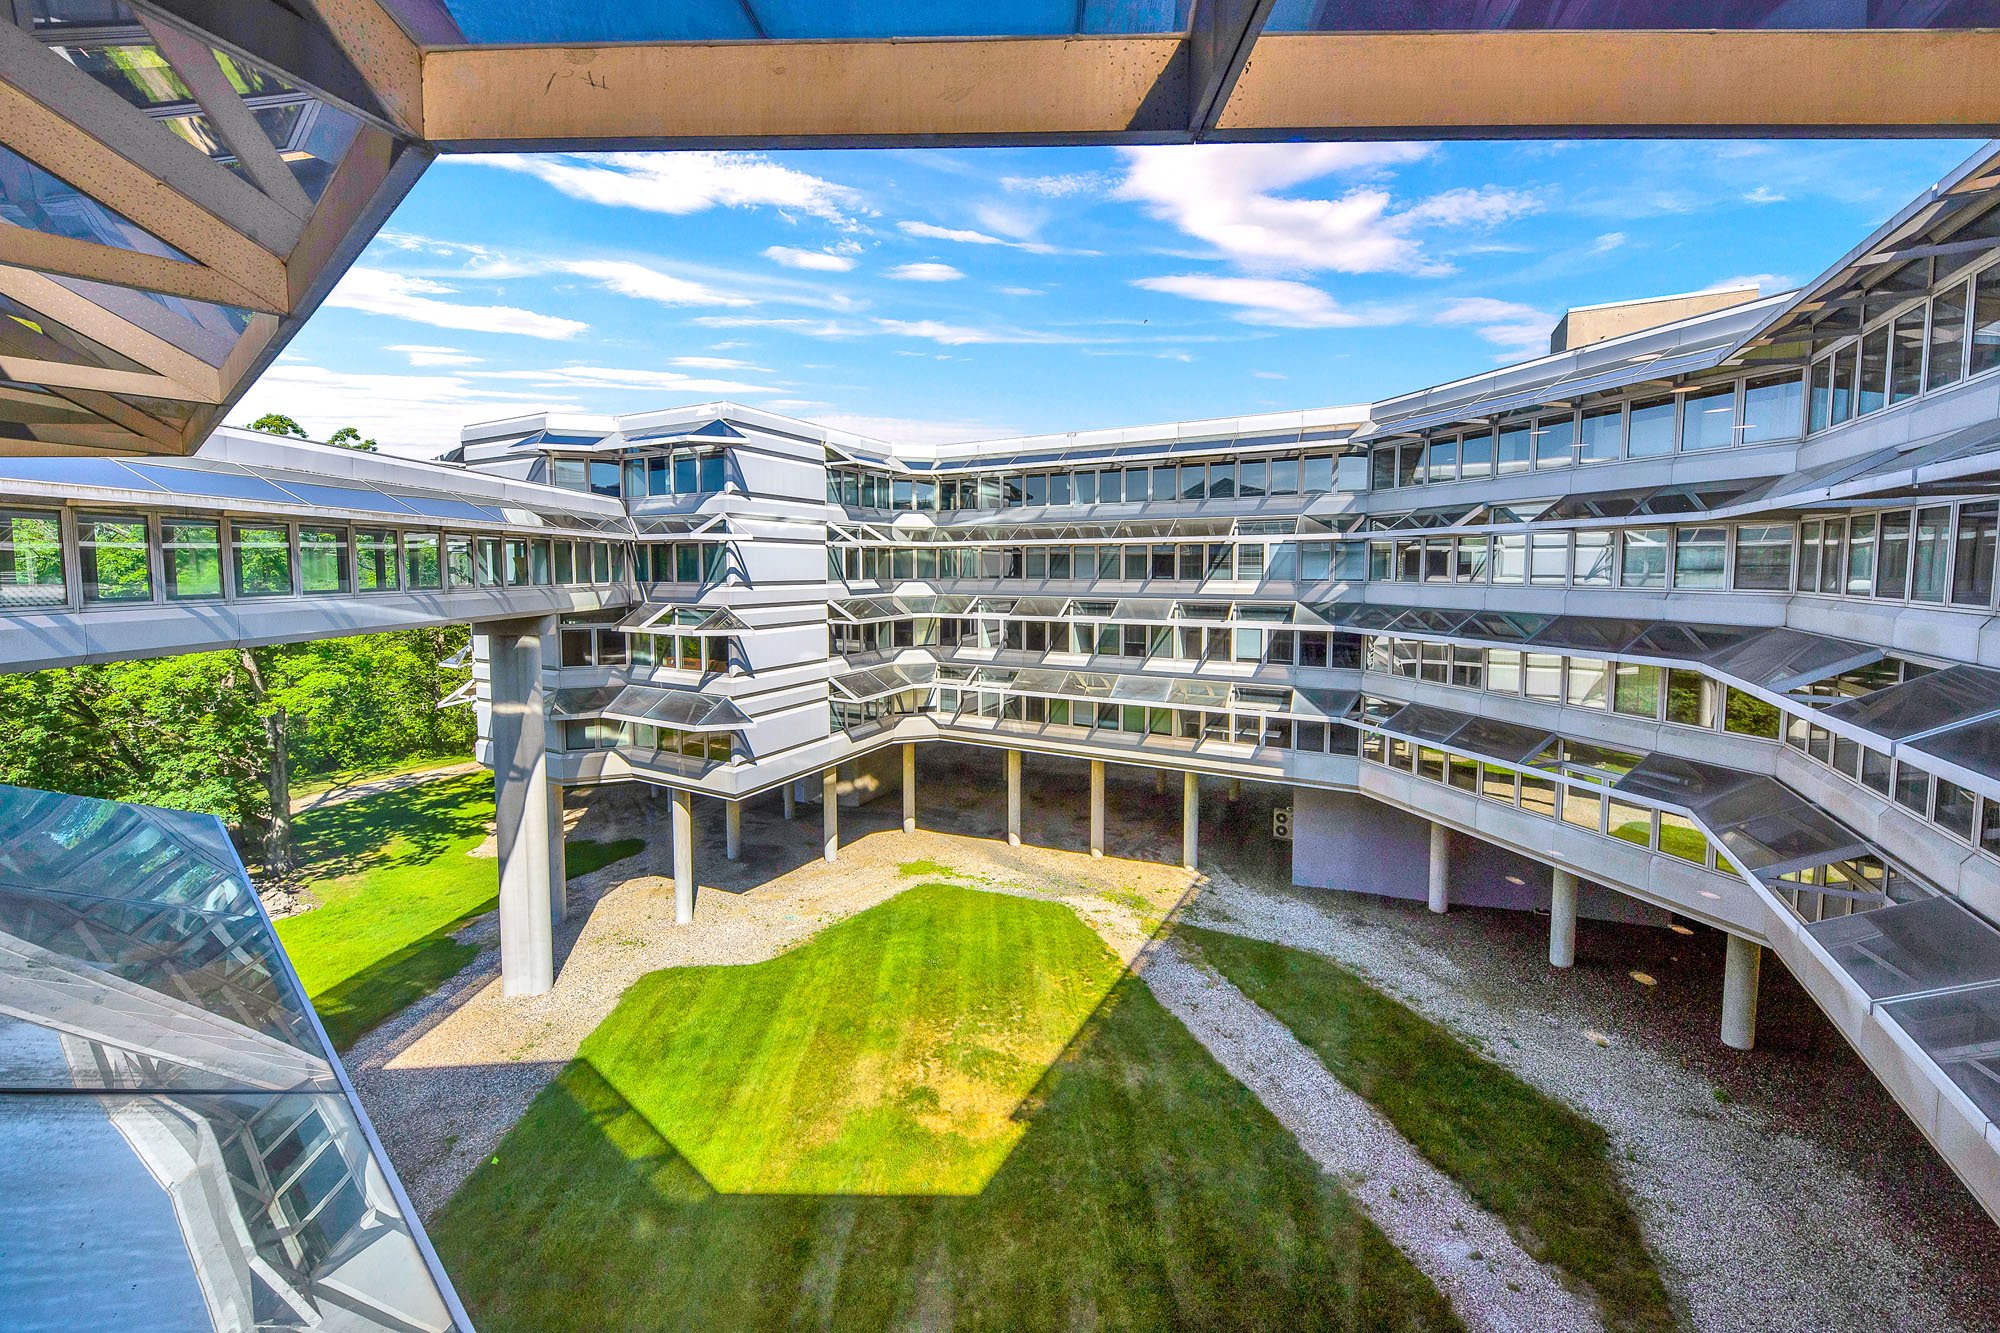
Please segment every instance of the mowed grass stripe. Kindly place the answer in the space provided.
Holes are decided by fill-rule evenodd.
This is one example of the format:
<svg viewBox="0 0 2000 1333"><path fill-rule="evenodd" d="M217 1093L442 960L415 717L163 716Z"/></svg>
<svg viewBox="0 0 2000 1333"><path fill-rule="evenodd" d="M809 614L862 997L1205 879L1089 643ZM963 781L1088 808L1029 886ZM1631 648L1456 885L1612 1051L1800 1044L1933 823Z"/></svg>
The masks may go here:
<svg viewBox="0 0 2000 1333"><path fill-rule="evenodd" d="M823 958L698 972L789 971L787 980L705 995L665 1033L662 988L644 1003L623 1002L442 1212L430 1232L485 1333L515 1330L963 1328L976 1330L1177 1329L1451 1330L1458 1327L1446 1301L1257 1102L1134 979L1119 980L1033 1089L1019 1113L1025 1130L979 1192L970 1194L718 1193L661 1129L657 1110L637 1107L593 1065L591 1052L616 1050L628 1082L646 1059L693 1083L686 1095L744 1108L832 1083L850 1095L867 1091L797 1058L730 1053L730 1046L811 1045L781 1038L802 1023L734 1004L784 1000L821 1011L802 1026L856 1040L910 1016L904 982L952 961L963 981L940 992L928 1012L1007 1045L989 979L1008 995L1065 994L1064 1013L1099 985L1101 963L1048 914L1064 908L997 895L958 903L921 891L874 909L860 931L830 930L808 945L864 955L845 966ZM766 1114L731 1149L788 1162L786 1120ZM1025 943L1028 971L1065 966L1067 974L1024 985L1003 954ZM674 1048L695 1040L705 1060L686 1064ZM895 1088L878 1084L876 1103L894 1102ZM706 1081L718 1076L750 1078L739 1087ZM818 984L845 979L871 983L840 989Z"/></svg>
<svg viewBox="0 0 2000 1333"><path fill-rule="evenodd" d="M1609 1327L1650 1333L1676 1328L1676 1318L1613 1165L1602 1128L1474 1051L1446 1031L1322 956L1195 926L1176 931L1228 980L1295 1034L1340 1081L1370 1101L1422 1155L1458 1182L1481 1206L1507 1223L1528 1254L1553 1265L1596 1299Z"/></svg>

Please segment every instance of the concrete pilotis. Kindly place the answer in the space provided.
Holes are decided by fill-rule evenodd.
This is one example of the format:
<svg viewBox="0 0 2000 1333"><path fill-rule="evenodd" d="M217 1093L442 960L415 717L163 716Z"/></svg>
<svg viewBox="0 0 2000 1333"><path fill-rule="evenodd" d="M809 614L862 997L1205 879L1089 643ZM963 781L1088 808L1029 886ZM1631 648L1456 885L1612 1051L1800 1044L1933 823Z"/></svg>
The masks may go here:
<svg viewBox="0 0 2000 1333"><path fill-rule="evenodd" d="M559 783L549 782L548 787L548 829L551 924L560 927L566 916L566 894L567 880L564 805L565 788Z"/></svg>
<svg viewBox="0 0 2000 1333"><path fill-rule="evenodd" d="M1428 905L1431 911L1442 914L1448 910L1449 901L1450 847L1450 831L1447 826L1434 822L1430 824Z"/></svg>
<svg viewBox="0 0 2000 1333"><path fill-rule="evenodd" d="M694 918L695 888L693 842L692 792L677 788L672 790L672 844L675 894L675 918L677 926L691 924Z"/></svg>
<svg viewBox="0 0 2000 1333"><path fill-rule="evenodd" d="M1007 841L1010 846L1017 847L1021 845L1021 776L1022 758L1020 750L1010 749L1005 751L1005 762L1007 793L1007 816L1006 831Z"/></svg>
<svg viewBox="0 0 2000 1333"><path fill-rule="evenodd" d="M555 628L553 616L485 624L490 666L491 715L490 732L495 784L503 995L526 996L546 993L553 985L553 912L550 883L550 798L546 789L546 717L542 688L542 639Z"/></svg>
<svg viewBox="0 0 2000 1333"><path fill-rule="evenodd" d="M1242 794L1242 780L1237 778L1228 779L1227 798L1232 803L1240 801Z"/></svg>
<svg viewBox="0 0 2000 1333"><path fill-rule="evenodd" d="M725 855L727 860L733 862L741 860L742 818L741 802L737 800L725 800Z"/></svg>
<svg viewBox="0 0 2000 1333"><path fill-rule="evenodd" d="M1155 768L1155 779L1154 783L1156 794L1163 796L1167 794L1167 777L1166 770L1162 768Z"/></svg>
<svg viewBox="0 0 2000 1333"><path fill-rule="evenodd" d="M1732 934L1727 937L1723 984L1721 1039L1726 1046L1747 1051L1754 1047L1762 949L1758 944Z"/></svg>
<svg viewBox="0 0 2000 1333"><path fill-rule="evenodd" d="M1552 875L1550 921L1549 959L1552 966L1559 968L1571 968L1575 958L1575 942L1578 908L1578 882L1575 875L1561 868L1555 868Z"/></svg>
<svg viewBox="0 0 2000 1333"><path fill-rule="evenodd" d="M902 747L902 797L903 829L904 833L914 833L916 829L916 811L917 807L916 786L916 744L906 742Z"/></svg>
<svg viewBox="0 0 2000 1333"><path fill-rule="evenodd" d="M1198 859L1199 833L1199 777L1194 771L1186 771L1183 777L1183 836L1182 865L1191 870L1196 868Z"/></svg>
<svg viewBox="0 0 2000 1333"><path fill-rule="evenodd" d="M1090 785L1090 852L1093 857L1101 857L1104 853L1105 827L1105 769L1103 761L1091 760L1089 769Z"/></svg>
<svg viewBox="0 0 2000 1333"><path fill-rule="evenodd" d="M793 820L796 815L796 798L795 783L788 781L781 786L783 818L787 821Z"/></svg>
<svg viewBox="0 0 2000 1333"><path fill-rule="evenodd" d="M838 847L838 768L830 767L823 771L822 779L823 831L823 855L826 863L836 862Z"/></svg>

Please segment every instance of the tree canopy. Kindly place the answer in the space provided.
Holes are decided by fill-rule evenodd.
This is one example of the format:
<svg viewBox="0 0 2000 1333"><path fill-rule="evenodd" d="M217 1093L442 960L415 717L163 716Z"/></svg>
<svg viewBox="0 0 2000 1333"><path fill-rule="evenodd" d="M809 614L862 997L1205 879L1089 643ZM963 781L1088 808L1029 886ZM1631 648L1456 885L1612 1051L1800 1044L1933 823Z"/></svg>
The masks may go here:
<svg viewBox="0 0 2000 1333"><path fill-rule="evenodd" d="M311 439L306 430L292 417L277 413L268 413L251 422L250 429L265 433L303 439ZM364 438L356 427L349 425L338 428L327 438L326 443L339 447L375 453L379 447L373 438Z"/></svg>

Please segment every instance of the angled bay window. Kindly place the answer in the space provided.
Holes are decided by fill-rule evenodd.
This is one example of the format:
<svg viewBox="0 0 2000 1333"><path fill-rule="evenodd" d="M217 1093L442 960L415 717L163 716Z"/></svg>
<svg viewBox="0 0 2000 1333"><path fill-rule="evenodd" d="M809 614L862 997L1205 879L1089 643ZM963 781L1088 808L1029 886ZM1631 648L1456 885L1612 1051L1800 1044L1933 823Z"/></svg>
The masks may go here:
<svg viewBox="0 0 2000 1333"><path fill-rule="evenodd" d="M1957 382L1963 374L1966 345L1967 302L1968 286L1962 283L1939 292L1932 302L1925 388L1934 390Z"/></svg>
<svg viewBox="0 0 2000 1333"><path fill-rule="evenodd" d="M152 582L146 520L140 516L84 513L78 517L78 541L83 600L87 602L127 602L151 600Z"/></svg>
<svg viewBox="0 0 2000 1333"><path fill-rule="evenodd" d="M1922 391L1925 338L1925 306L1919 305L1897 316L1890 328L1891 361L1889 403L1893 404L1913 399Z"/></svg>
<svg viewBox="0 0 2000 1333"><path fill-rule="evenodd" d="M220 525L214 520L166 518L161 523L164 582L168 599L183 600L220 597L223 593Z"/></svg>
<svg viewBox="0 0 2000 1333"><path fill-rule="evenodd" d="M299 529L300 571L303 590L309 594L344 593L350 590L347 556L347 535L344 529L313 526Z"/></svg>
<svg viewBox="0 0 2000 1333"><path fill-rule="evenodd" d="M66 598L60 515L53 512L0 511L0 609L64 604Z"/></svg>
<svg viewBox="0 0 2000 1333"><path fill-rule="evenodd" d="M232 565L236 595L240 597L290 596L294 592L290 541L287 528L281 525L232 523L231 527Z"/></svg>
<svg viewBox="0 0 2000 1333"><path fill-rule="evenodd" d="M1975 284L1970 338L1968 373L1974 375L2000 367L2000 266L1993 266L1980 274Z"/></svg>
<svg viewBox="0 0 2000 1333"><path fill-rule="evenodd" d="M1860 373L1855 415L1865 415L1881 409L1887 401L1889 368L1890 329L1885 326L1862 337L1860 348Z"/></svg>

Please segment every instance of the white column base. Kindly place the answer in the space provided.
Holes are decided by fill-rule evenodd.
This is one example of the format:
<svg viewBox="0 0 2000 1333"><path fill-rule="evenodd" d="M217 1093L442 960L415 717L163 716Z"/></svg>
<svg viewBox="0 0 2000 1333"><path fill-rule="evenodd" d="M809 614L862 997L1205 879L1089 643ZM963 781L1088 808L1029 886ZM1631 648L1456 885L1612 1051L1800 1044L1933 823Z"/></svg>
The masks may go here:
<svg viewBox="0 0 2000 1333"><path fill-rule="evenodd" d="M1576 875L1557 867L1552 874L1549 956L1552 967L1567 969L1574 965L1579 889Z"/></svg>

